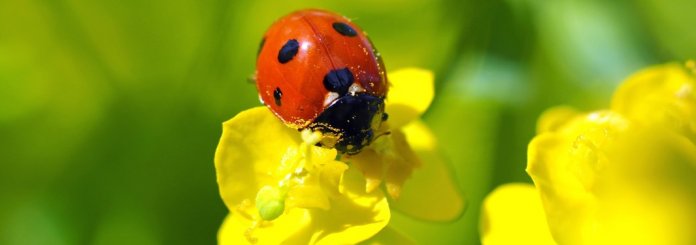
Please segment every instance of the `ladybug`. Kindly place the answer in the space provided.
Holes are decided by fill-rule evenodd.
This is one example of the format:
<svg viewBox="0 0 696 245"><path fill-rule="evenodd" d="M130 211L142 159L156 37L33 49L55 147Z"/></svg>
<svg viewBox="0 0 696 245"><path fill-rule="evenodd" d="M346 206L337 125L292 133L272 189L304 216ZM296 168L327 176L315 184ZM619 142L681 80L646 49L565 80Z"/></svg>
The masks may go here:
<svg viewBox="0 0 696 245"><path fill-rule="evenodd" d="M266 32L261 42L257 60L256 83L260 99L274 114L288 126L300 130L308 128L322 132L325 137L318 145L330 148L336 148L340 153L357 154L374 140L375 132L388 117L384 110L384 103L388 90L388 83L384 66L381 57L364 32L347 18L334 13L322 10L300 10L279 19Z"/></svg>

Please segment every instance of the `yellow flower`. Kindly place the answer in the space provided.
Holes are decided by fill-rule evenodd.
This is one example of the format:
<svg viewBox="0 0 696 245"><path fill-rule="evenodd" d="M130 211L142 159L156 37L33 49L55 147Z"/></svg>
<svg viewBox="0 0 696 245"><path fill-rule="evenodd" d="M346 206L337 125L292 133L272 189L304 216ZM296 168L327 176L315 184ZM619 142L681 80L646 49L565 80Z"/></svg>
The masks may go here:
<svg viewBox="0 0 696 245"><path fill-rule="evenodd" d="M435 139L424 124L417 120L430 104L433 96L433 77L430 72L418 69L405 69L390 74L391 87L386 103L386 110L390 117L383 130L391 133L380 137L360 153L352 156L344 155L338 159L336 150L314 146L322 137L320 133L306 130L300 133L284 125L265 107L253 108L242 112L223 124L223 134L217 149L215 159L218 186L223 200L230 212L219 231L218 238L220 244L354 244L370 239L370 243L408 241L391 228L384 229L389 223L391 207L417 217L432 220L447 220L458 216L464 204L442 160L436 153ZM386 196L380 186L384 186L391 199ZM432 192L441 193L434 196Z"/></svg>
<svg viewBox="0 0 696 245"><path fill-rule="evenodd" d="M649 68L634 74L619 88L612 101L612 110L617 112L630 119L645 126L652 126L668 128L689 138L692 142L696 142L696 76L696 62L690 60L685 67L678 64L671 64Z"/></svg>
<svg viewBox="0 0 696 245"><path fill-rule="evenodd" d="M555 244L546 225L546 220L539 196L533 185L521 183L507 184L499 187L487 196L483 204L480 228L483 233L482 239L482 243L491 245L528 244L540 245Z"/></svg>
<svg viewBox="0 0 696 245"><path fill-rule="evenodd" d="M537 189L526 188L526 194L511 190L509 186L500 187L488 200L499 205L487 205L483 219L487 225L482 228L482 238L485 244L503 244L494 242L501 240L506 226L519 225L536 232L517 234L527 239L553 241L562 244L696 244L696 233L692 232L696 224L696 146L694 142L696 119L696 79L693 70L673 63L643 70L627 79L613 97L611 110L582 113L564 107L554 108L544 113L539 120L537 136L531 141L528 150L528 171ZM518 209L539 210L543 205L544 214L538 214L528 222L505 218L500 215ZM528 198L532 196L540 197L540 202ZM523 200L521 204L511 200ZM540 217L547 222L538 222ZM519 199L520 194L527 198Z"/></svg>

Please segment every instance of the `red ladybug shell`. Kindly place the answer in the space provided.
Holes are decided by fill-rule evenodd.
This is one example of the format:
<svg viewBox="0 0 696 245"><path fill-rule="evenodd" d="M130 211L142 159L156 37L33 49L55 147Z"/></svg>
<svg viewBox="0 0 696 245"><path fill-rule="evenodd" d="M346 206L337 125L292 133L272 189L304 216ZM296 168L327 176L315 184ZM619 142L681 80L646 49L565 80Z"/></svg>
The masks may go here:
<svg viewBox="0 0 696 245"><path fill-rule="evenodd" d="M333 76L352 76L350 87L351 92L359 91L383 98L387 94L388 86L384 66L378 53L362 30L345 17L330 12L319 10L302 10L290 14L276 21L265 34L261 44L257 61L256 83L260 98L285 124L295 128L305 128L338 98L338 94L329 90L337 88L329 86L325 80L334 72ZM346 90L343 83L340 89Z"/></svg>

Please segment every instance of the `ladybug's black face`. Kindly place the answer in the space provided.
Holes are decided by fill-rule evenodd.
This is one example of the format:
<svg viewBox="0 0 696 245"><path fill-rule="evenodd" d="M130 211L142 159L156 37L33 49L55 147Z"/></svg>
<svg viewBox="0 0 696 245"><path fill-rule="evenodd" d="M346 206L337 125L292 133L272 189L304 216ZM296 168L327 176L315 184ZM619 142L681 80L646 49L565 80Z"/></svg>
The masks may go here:
<svg viewBox="0 0 696 245"><path fill-rule="evenodd" d="M379 127L384 115L384 99L379 97L364 93L360 93L354 95L348 94L339 98L319 115L309 127L313 130L318 130L325 134L337 135L338 137L334 146L340 152L348 154L358 154L363 148L371 143L374 137L374 132ZM373 122L381 122L376 124ZM332 147L328 144L327 147ZM379 120L372 120L376 118Z"/></svg>

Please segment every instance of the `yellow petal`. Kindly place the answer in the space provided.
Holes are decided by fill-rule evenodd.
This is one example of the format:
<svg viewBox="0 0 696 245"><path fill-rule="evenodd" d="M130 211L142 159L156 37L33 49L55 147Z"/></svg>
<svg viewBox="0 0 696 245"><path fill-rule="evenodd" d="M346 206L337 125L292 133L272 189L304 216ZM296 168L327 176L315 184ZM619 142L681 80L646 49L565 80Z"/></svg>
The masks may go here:
<svg viewBox="0 0 696 245"><path fill-rule="evenodd" d="M385 165L381 157L374 149L370 148L365 148L358 154L351 156L347 160L355 167L361 172L366 180L366 184L365 188L366 192L370 193L380 186L383 177Z"/></svg>
<svg viewBox="0 0 696 245"><path fill-rule="evenodd" d="M397 230L390 226L387 226L377 234L371 238L358 244L365 245L390 245L394 244L405 245L415 245L416 242L401 232Z"/></svg>
<svg viewBox="0 0 696 245"><path fill-rule="evenodd" d="M339 195L341 191L340 184L341 186L342 179L344 172L349 168L345 163L337 161L328 161L324 167L323 165L319 172L320 178L320 185L327 194L335 197Z"/></svg>
<svg viewBox="0 0 696 245"><path fill-rule="evenodd" d="M301 185L292 188L288 193L287 204L288 208L316 208L326 210L330 209L329 197L327 196L319 185Z"/></svg>
<svg viewBox="0 0 696 245"><path fill-rule="evenodd" d="M486 245L531 244L539 245L548 244L556 244L551 236L546 220L539 194L533 186L529 184L518 183L514 184L508 184L498 187L486 197L483 204L483 208L480 225L482 244Z"/></svg>
<svg viewBox="0 0 696 245"><path fill-rule="evenodd" d="M276 186L278 179L273 176L287 150L297 146L301 141L297 131L285 126L265 107L257 107L242 112L223 124L223 132L215 154L215 163L218 186L224 202L230 210L234 209L244 201L254 200L258 191L264 186Z"/></svg>
<svg viewBox="0 0 696 245"><path fill-rule="evenodd" d="M604 135L615 135L624 130L629 122L618 114L607 111L601 111L576 117L554 132L543 133L534 138L529 145L527 170L540 192L542 200L545 204L549 218L549 225L551 232L558 242L562 244L589 244L588 236L580 235L589 232L594 221L592 212L597 208L596 199L591 191L596 187L597 172L608 163L603 151L597 149L605 146Z"/></svg>
<svg viewBox="0 0 696 245"><path fill-rule="evenodd" d="M348 168L345 163L331 160L329 160L319 166L315 166L316 172L307 174L301 183L290 188L288 195L287 204L289 207L310 208L317 208L327 210L330 208L329 198L338 198L340 194L340 186L343 174Z"/></svg>
<svg viewBox="0 0 696 245"><path fill-rule="evenodd" d="M537 133L549 132L553 132L564 126L565 124L579 114L577 111L572 108L564 106L560 106L549 109L542 114L539 119L537 125Z"/></svg>
<svg viewBox="0 0 696 245"><path fill-rule="evenodd" d="M390 218L388 203L382 192L378 190L368 194L364 192L364 181L360 173L353 169L349 169L344 176L344 195L335 199L331 199L331 208L327 210L294 208L289 210L283 215L275 220L268 222L255 223L244 217L242 211L233 209L233 214L229 215L223 224L218 234L219 244L249 244L253 242L257 244L355 244L372 237L385 227Z"/></svg>
<svg viewBox="0 0 696 245"><path fill-rule="evenodd" d="M286 244L289 239L298 239L301 237L308 241L311 234L307 230L311 229L311 218L307 209L291 209L274 221L258 222L251 221L239 213L231 213L226 218L218 232L218 243L221 245L262 244ZM288 223L292 223L293 227L288 228ZM286 229L279 229L278 226L282 226Z"/></svg>
<svg viewBox="0 0 696 245"><path fill-rule="evenodd" d="M390 82L390 86L386 101L386 111L389 116L389 122L392 128L398 128L420 117L423 112L429 107L434 95L434 77L433 73L427 70L415 68L407 68L398 70L389 74L388 78Z"/></svg>
<svg viewBox="0 0 696 245"><path fill-rule="evenodd" d="M408 142L416 153L422 165L422 166L414 170L412 175L404 184L399 198L391 201L391 205L397 210L401 211L410 216L425 220L438 221L446 221L455 219L461 215L465 206L465 202L457 185L454 180L452 171L442 156L437 153L437 147L435 138L425 124L420 121L415 121L402 128Z"/></svg>
<svg viewBox="0 0 696 245"><path fill-rule="evenodd" d="M353 169L349 169L344 176L344 191L345 195L341 198L332 201L332 207L329 211L316 210L312 210L313 216L312 224L317 232L314 234L312 242L319 244L354 244L365 240L375 235L387 225L391 216L388 202L382 191L378 190L368 194L364 189L365 184L364 179L360 173ZM301 243L291 243L294 244L303 244Z"/></svg>
<svg viewBox="0 0 696 245"><path fill-rule="evenodd" d="M337 155L337 151L334 149L329 149L322 147L317 147L313 145L316 143L309 144L309 145L305 143L301 150L306 150L305 146L309 148L309 150L304 156L306 159L304 167L309 171L313 171L324 166L316 166L313 164L324 164L333 162ZM330 167L336 167L332 163Z"/></svg>
<svg viewBox="0 0 696 245"><path fill-rule="evenodd" d="M692 142L696 143L696 78L694 70L688 69L677 63L672 63L642 70L628 78L615 93L612 102L612 109L641 124L669 128L689 138Z"/></svg>
<svg viewBox="0 0 696 245"><path fill-rule="evenodd" d="M387 190L391 197L398 199L402 191L402 187L407 179L411 176L415 168L419 167L421 164L420 160L406 140L404 133L400 130L393 130L390 136L392 143L394 156L389 154L383 158L387 164L387 168L384 179L387 189Z"/></svg>
<svg viewBox="0 0 696 245"><path fill-rule="evenodd" d="M244 237L243 231L241 234L237 234L233 231L238 228L234 227L234 223L233 219L232 214L228 214L222 223L221 227L218 231L217 236L218 243L222 245L231 244L244 244L249 243ZM244 228L240 228L240 230Z"/></svg>
<svg viewBox="0 0 696 245"><path fill-rule="evenodd" d="M528 171L538 189L546 211L549 228L555 240L562 244L694 244L696 237L691 230L696 224L696 147L684 137L666 129L642 126L613 111L602 111L576 116L553 132L542 133L533 139L529 146Z"/></svg>

